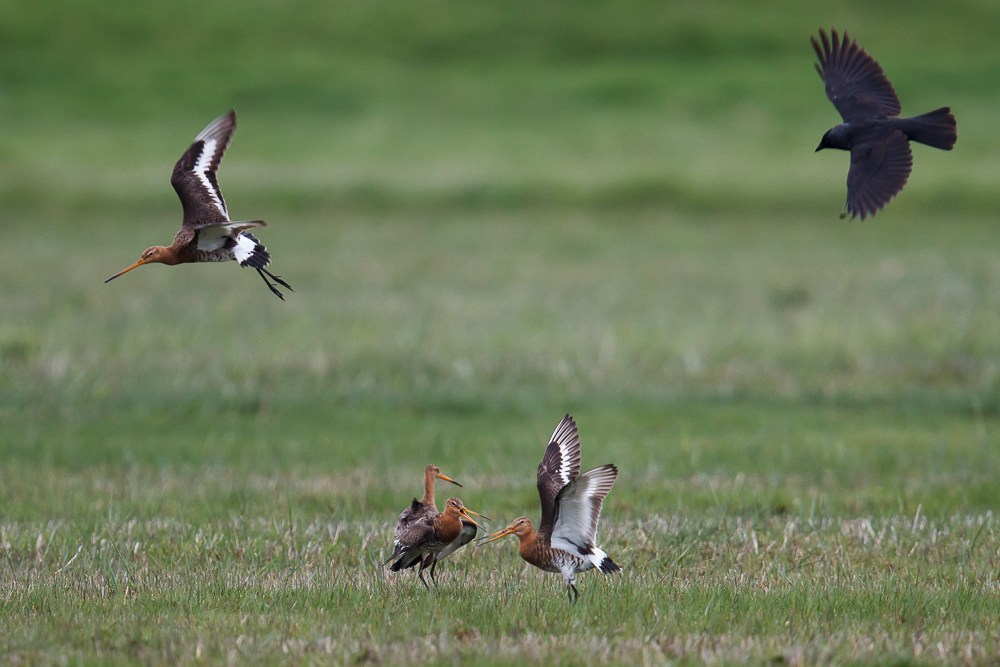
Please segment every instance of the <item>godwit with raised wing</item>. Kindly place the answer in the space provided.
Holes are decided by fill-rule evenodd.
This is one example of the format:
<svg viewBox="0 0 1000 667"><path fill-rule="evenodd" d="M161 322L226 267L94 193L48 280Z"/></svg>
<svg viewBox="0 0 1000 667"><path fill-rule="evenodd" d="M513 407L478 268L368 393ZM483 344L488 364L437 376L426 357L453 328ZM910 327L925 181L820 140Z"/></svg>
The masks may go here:
<svg viewBox="0 0 1000 667"><path fill-rule="evenodd" d="M290 290L289 284L266 270L270 262L269 252L246 230L267 226L263 221L230 221L226 204L217 181L217 171L236 127L236 113L231 110L215 120L202 131L174 167L171 182L181 201L183 208L183 224L169 247L153 246L144 251L137 262L104 282L108 282L143 264L156 263L171 265L196 262L212 262L236 260L243 266L255 268L271 291L284 301L283 295L268 278Z"/></svg>
<svg viewBox="0 0 1000 667"><path fill-rule="evenodd" d="M453 544L463 531L465 520L481 528L469 514L487 518L465 507L459 498L449 498L444 511L433 516L426 516L419 520L413 522L395 538L393 554L384 563L397 559L389 569L394 572L414 566L419 563L418 577L429 591L429 587L421 572L429 564L437 563L435 556Z"/></svg>
<svg viewBox="0 0 1000 667"><path fill-rule="evenodd" d="M522 559L543 570L562 574L571 604L580 596L575 586L577 573L596 568L607 574L619 572L621 568L595 544L598 523L603 501L613 486L618 470L613 464L607 464L580 474L580 445L577 427L570 416L566 415L556 428L537 471L537 484L541 505L541 521L537 534L527 516L518 518L508 527L484 538L486 544L512 533L519 538L519 553Z"/></svg>

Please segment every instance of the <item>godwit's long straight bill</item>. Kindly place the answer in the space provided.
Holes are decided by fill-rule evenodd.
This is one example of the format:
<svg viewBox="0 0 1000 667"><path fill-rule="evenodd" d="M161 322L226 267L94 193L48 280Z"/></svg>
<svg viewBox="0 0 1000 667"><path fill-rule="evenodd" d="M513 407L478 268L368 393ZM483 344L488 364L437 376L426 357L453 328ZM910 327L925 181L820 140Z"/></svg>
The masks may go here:
<svg viewBox="0 0 1000 667"><path fill-rule="evenodd" d="M231 110L211 123L198 135L175 165L170 181L177 194L183 207L183 218L181 227L170 246L152 246L143 252L139 261L108 279L106 283L142 265L156 263L171 265L199 262L237 261L241 266L255 269L273 293L283 300L283 295L275 285L280 285L292 291L289 284L266 269L270 262L270 255L250 230L266 227L266 222L259 220L230 220L227 207L218 183L217 171L236 127L236 113Z"/></svg>
<svg viewBox="0 0 1000 667"><path fill-rule="evenodd" d="M580 436L575 423L567 414L556 427L537 470L536 480L541 506L541 519L537 533L528 517L518 517L509 527L482 538L484 544L512 534L519 540L518 553L522 559L544 571L560 573L566 585L569 602L574 602L579 594L575 586L576 574L596 569L608 574L620 571L620 567L595 543L602 504L617 476L617 468L610 463L580 474Z"/></svg>
<svg viewBox="0 0 1000 667"><path fill-rule="evenodd" d="M470 513L480 517L488 521L493 521L488 517L478 513L467 508L462 507L459 511L460 516L461 515L477 526L479 528L485 531L485 528L479 524L469 515Z"/></svg>
<svg viewBox="0 0 1000 667"><path fill-rule="evenodd" d="M439 472L438 471L437 478L438 478L456 485L462 487L463 485L454 480ZM481 516L483 515L478 515Z"/></svg>
<svg viewBox="0 0 1000 667"><path fill-rule="evenodd" d="M107 279L104 283L107 283L116 278L128 272L137 267L146 263L145 259L142 258L136 262L132 265L116 274Z"/></svg>
<svg viewBox="0 0 1000 667"><path fill-rule="evenodd" d="M476 541L485 544L509 535L513 534L516 526L512 525L504 529L483 537Z"/></svg>

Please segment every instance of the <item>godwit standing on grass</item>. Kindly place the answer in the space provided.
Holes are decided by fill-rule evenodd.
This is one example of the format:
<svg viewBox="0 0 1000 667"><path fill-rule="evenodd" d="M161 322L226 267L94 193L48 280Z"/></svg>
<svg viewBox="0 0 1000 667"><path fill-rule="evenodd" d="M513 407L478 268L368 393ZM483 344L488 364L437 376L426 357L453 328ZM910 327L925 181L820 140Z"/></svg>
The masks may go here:
<svg viewBox="0 0 1000 667"><path fill-rule="evenodd" d="M429 515L433 516L438 514L434 496L434 489L435 479L441 479L461 487L462 485L455 480L441 473L437 465L429 464L425 467L424 476L424 493L422 499L414 498L410 506L403 510L398 519L396 527L396 538L412 523Z"/></svg>
<svg viewBox="0 0 1000 667"><path fill-rule="evenodd" d="M104 282L108 282L143 264L160 263L171 265L195 262L239 261L240 265L256 269L271 291L283 300L283 295L268 278L290 290L290 285L265 269L270 263L270 253L246 230L267 226L263 221L230 221L226 204L219 186L216 173L236 126L236 113L232 110L215 120L200 133L175 166L171 180L183 206L183 225L169 247L153 246L144 251L137 262Z"/></svg>
<svg viewBox="0 0 1000 667"><path fill-rule="evenodd" d="M427 517L434 518L438 513L434 498L434 479L442 479L461 487L460 483L442 474L437 466L430 464L425 467L424 480L424 494L422 499L414 498L410 506L403 510L398 519L395 532L395 541L399 540L401 534L413 523ZM430 574L432 579L436 584L435 574L436 562L448 557L457 550L474 539L477 533L477 524L462 518L463 528L456 538L440 552L426 554L421 561L413 560L403 567L409 568L420 564L422 569L431 566Z"/></svg>
<svg viewBox="0 0 1000 667"><path fill-rule="evenodd" d="M603 501L613 486L618 471L614 465L608 464L580 474L580 445L577 427L570 416L566 415L556 428L537 471L537 483L541 504L541 521L537 534L528 518L520 517L507 528L483 538L488 543L512 533L519 538L519 555L526 561L545 571L562 573L571 603L580 596L575 586L576 573L596 568L605 573L619 572L621 568L602 550L594 545Z"/></svg>
<svg viewBox="0 0 1000 667"><path fill-rule="evenodd" d="M385 563L397 558L390 568L393 573L420 564L418 575L422 583L429 589L428 585L422 575L422 570L429 564L437 562L435 556L451 546L462 533L464 521L468 521L481 528L469 514L488 518L464 507L460 498L449 498L444 511L433 516L426 516L409 524L395 539L393 553Z"/></svg>

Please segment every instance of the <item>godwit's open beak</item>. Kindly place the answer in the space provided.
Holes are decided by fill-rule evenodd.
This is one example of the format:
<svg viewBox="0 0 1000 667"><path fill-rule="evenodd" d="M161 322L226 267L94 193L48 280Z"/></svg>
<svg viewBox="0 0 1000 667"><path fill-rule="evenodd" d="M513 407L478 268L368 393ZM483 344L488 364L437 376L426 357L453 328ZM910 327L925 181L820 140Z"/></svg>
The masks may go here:
<svg viewBox="0 0 1000 667"><path fill-rule="evenodd" d="M453 479L448 477L444 474L438 473L437 477L446 481L454 484L460 487L464 486L462 485Z"/></svg>
<svg viewBox="0 0 1000 667"><path fill-rule="evenodd" d="M467 508L463 508L467 511L488 521L492 521L493 520L489 517L485 515L480 514L474 511Z"/></svg>
<svg viewBox="0 0 1000 667"><path fill-rule="evenodd" d="M148 263L142 258L132 265L118 273L107 279L105 283L109 282L114 279L143 264Z"/></svg>
<svg viewBox="0 0 1000 667"><path fill-rule="evenodd" d="M463 516L474 524L479 528L485 531L485 528L479 524L469 515L470 513L483 518L489 520L489 518L482 515L466 508L462 507L459 511L459 514Z"/></svg>
<svg viewBox="0 0 1000 667"><path fill-rule="evenodd" d="M509 526L509 527L480 539L482 544L488 543L499 539L506 536L514 533L514 525Z"/></svg>

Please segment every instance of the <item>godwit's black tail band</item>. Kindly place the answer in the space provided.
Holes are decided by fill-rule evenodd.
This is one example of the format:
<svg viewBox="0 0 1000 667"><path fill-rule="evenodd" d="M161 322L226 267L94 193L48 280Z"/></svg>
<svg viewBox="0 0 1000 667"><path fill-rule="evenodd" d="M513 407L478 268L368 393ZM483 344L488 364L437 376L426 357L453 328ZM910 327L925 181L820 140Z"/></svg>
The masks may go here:
<svg viewBox="0 0 1000 667"><path fill-rule="evenodd" d="M383 565L387 563L398 556L398 559L389 568L391 572L396 572L413 567L421 563L421 554L411 552L411 550L405 550L401 553L394 553Z"/></svg>
<svg viewBox="0 0 1000 667"><path fill-rule="evenodd" d="M422 560L419 558L406 559L404 553L404 557L399 558L390 568L391 571L396 572L406 569L409 569L421 564Z"/></svg>
<svg viewBox="0 0 1000 667"><path fill-rule="evenodd" d="M271 258L265 247L259 241L259 240L248 232L244 231L241 235L252 241L255 245L251 254L240 262L241 266L245 267L249 266L256 269L262 269L269 265Z"/></svg>
<svg viewBox="0 0 1000 667"><path fill-rule="evenodd" d="M620 572L621 570L620 566L613 562L609 556L605 556L600 565L599 569L603 572L607 574Z"/></svg>
<svg viewBox="0 0 1000 667"><path fill-rule="evenodd" d="M255 268L270 290L281 299L284 300L283 294L277 289L276 285L271 283L268 279L268 277L276 283L282 285L290 291L294 291L289 284L277 276L267 271L265 267L269 265L271 258L265 247L252 235L245 231L241 234L255 243L255 247L249 257L240 262L241 266Z"/></svg>

